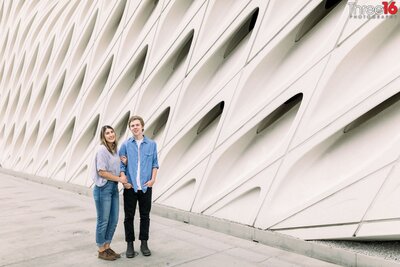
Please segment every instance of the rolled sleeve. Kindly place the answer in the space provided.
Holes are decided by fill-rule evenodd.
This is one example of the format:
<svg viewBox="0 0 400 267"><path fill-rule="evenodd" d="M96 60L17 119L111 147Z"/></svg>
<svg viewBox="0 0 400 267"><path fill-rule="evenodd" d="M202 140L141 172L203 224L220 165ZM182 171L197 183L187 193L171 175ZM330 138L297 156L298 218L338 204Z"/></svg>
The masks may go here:
<svg viewBox="0 0 400 267"><path fill-rule="evenodd" d="M120 172L122 172L126 174L126 168L125 164L122 163L124 162L120 162Z"/></svg>
<svg viewBox="0 0 400 267"><path fill-rule="evenodd" d="M119 157L123 156L127 157L126 145L124 142L121 146L120 150L119 151ZM126 166L121 160L120 163L120 171L126 173Z"/></svg>
<svg viewBox="0 0 400 267"><path fill-rule="evenodd" d="M154 144L153 158L152 163L152 167L153 169L156 168L158 169L159 167L158 161L157 148L157 144Z"/></svg>
<svg viewBox="0 0 400 267"><path fill-rule="evenodd" d="M107 155L104 152L104 150L101 150L97 153L96 158L96 162L95 167L96 165L96 172L97 172L101 171L99 170L108 171L108 167L109 167L107 163L108 163Z"/></svg>

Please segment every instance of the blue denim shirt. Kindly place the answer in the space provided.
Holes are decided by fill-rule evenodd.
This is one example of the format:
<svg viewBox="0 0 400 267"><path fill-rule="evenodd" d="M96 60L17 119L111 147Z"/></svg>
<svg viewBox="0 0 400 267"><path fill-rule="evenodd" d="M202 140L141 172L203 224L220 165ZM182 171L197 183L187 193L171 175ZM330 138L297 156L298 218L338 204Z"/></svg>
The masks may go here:
<svg viewBox="0 0 400 267"><path fill-rule="evenodd" d="M147 186L143 185L147 182L152 179L152 172L153 168L159 168L158 162L157 151L157 147L156 143L152 140L144 136L143 140L140 146L140 180L143 193L147 191ZM138 190L137 185L135 180L136 178L138 167L138 147L135 140L132 136L122 144L119 152L119 156L126 156L128 160L127 167L121 162L120 166L120 170L126 174L128 181L133 186L135 193Z"/></svg>

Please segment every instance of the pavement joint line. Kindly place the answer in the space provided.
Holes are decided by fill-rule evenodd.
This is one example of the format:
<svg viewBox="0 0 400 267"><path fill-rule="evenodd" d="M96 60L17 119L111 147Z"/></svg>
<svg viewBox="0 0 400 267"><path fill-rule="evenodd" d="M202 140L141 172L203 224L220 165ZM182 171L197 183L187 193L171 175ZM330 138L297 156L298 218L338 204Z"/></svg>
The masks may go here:
<svg viewBox="0 0 400 267"><path fill-rule="evenodd" d="M255 241L261 244L280 249L290 252L331 263L346 266L400 266L399 262L371 256L343 249L310 242L286 235L271 231L260 229L210 216L202 214L193 213L162 205L163 204L153 203L152 213L159 216L221 233L251 241ZM82 185L73 184L44 177L24 173L0 167L0 173L16 177L49 186L55 187L61 190L68 191L88 197L92 197L92 189Z"/></svg>
<svg viewBox="0 0 400 267"><path fill-rule="evenodd" d="M177 266L182 266L188 263L195 262L199 260L204 259L211 256L219 254L222 251L214 251L214 252L207 255L202 256L197 258L188 260L177 264L175 265L171 265L172 267Z"/></svg>
<svg viewBox="0 0 400 267"><path fill-rule="evenodd" d="M267 256L265 259L261 260L258 262L256 263L261 263L269 260L273 258L276 258L276 254L275 256Z"/></svg>

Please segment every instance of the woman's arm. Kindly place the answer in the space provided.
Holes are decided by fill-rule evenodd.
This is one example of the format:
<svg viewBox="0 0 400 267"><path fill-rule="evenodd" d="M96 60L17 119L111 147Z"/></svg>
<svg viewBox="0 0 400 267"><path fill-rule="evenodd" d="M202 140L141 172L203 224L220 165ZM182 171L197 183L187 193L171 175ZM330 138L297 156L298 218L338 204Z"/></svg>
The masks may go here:
<svg viewBox="0 0 400 267"><path fill-rule="evenodd" d="M100 176L108 180L114 181L122 183L127 183L126 176L118 176L114 175L111 173L107 171L101 170L99 170L98 173Z"/></svg>

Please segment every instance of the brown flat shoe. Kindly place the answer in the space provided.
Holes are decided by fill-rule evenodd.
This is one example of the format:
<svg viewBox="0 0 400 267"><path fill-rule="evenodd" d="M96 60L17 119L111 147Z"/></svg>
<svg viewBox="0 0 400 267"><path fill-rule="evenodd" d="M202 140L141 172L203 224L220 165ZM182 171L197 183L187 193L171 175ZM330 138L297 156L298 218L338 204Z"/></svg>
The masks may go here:
<svg viewBox="0 0 400 267"><path fill-rule="evenodd" d="M110 248L109 248L105 251L109 251L107 252L112 255L116 258L119 259L117 258L121 258L121 255L117 253L113 250Z"/></svg>
<svg viewBox="0 0 400 267"><path fill-rule="evenodd" d="M108 250L106 250L102 252L99 251L98 256L98 258L105 260L111 261L116 260L116 257L109 253Z"/></svg>

